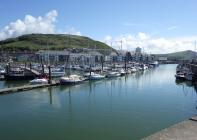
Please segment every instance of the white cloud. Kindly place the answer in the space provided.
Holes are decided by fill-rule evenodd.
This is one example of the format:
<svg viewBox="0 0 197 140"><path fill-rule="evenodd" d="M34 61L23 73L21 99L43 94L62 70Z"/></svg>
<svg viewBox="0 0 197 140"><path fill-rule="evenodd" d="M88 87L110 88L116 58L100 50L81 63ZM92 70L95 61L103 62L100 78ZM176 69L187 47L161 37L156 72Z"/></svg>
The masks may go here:
<svg viewBox="0 0 197 140"><path fill-rule="evenodd" d="M14 22L12 22L8 25L3 28L0 32L0 40L4 40L5 39L19 36L24 34L39 33L47 34L58 33L63 33L66 31L62 32L59 32L56 28L55 24L57 21L58 12L55 10L53 10L49 12L44 16L34 17L30 15L26 15L24 19L23 20L19 19ZM81 35L81 33L80 32L75 30L75 28L71 27L68 32L65 33L68 33L77 35Z"/></svg>
<svg viewBox="0 0 197 140"><path fill-rule="evenodd" d="M194 44L195 40L197 40L197 36L186 37L182 37L169 39L162 37L154 38L146 34L141 32L136 35L129 34L123 35L116 37L111 37L110 41L109 38L110 37L105 37L104 41L108 44L110 45L111 43L109 42L113 42L113 46L112 47L116 49L120 49L120 43L118 42L122 41L122 47L124 50L128 50L133 51L137 46L142 47L145 52L150 53L168 53L178 51L190 50L194 50L195 49Z"/></svg>
<svg viewBox="0 0 197 140"><path fill-rule="evenodd" d="M144 40L149 39L149 36L142 32L140 32L139 31L138 36L140 40Z"/></svg>
<svg viewBox="0 0 197 140"><path fill-rule="evenodd" d="M112 39L113 38L109 35L108 34L105 38L105 42L111 41Z"/></svg>
<svg viewBox="0 0 197 140"><path fill-rule="evenodd" d="M14 22L11 22L9 25L5 26L3 30L1 30L0 35L0 40L7 39L7 38L16 37L24 34L37 33L55 33L55 27L54 23L56 22L56 18L58 14L56 10L53 10L49 12L43 17L40 16L38 17L37 18L30 15L26 15L24 19L22 20L19 19Z"/></svg>

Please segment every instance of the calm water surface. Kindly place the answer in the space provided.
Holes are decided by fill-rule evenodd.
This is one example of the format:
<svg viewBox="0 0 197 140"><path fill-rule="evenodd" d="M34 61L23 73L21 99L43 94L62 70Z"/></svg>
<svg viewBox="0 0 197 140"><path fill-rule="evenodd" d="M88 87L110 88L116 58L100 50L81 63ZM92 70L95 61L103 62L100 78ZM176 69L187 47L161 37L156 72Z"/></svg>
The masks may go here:
<svg viewBox="0 0 197 140"><path fill-rule="evenodd" d="M195 87L190 84L192 83L184 83L176 82L174 76L176 65L162 65L155 69L123 77L94 82L87 82L80 85L72 86L65 86L39 89L0 96L0 139L5 140L89 140L118 140L122 139L127 140L137 140L147 136L157 131L197 114L196 105L197 107L197 97ZM9 83L1 82L0 87L8 87ZM17 83L10 83L10 86Z"/></svg>

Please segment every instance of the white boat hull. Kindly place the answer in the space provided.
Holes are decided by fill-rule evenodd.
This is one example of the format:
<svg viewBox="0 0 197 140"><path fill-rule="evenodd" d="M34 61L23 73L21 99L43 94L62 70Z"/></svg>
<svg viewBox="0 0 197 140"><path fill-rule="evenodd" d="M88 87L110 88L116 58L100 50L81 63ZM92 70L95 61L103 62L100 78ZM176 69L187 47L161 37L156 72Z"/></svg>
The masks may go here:
<svg viewBox="0 0 197 140"><path fill-rule="evenodd" d="M121 74L117 72L114 72L107 74L107 77L110 78L117 77L121 76Z"/></svg>
<svg viewBox="0 0 197 140"><path fill-rule="evenodd" d="M72 75L68 77L64 77L60 78L60 84L75 84L83 82L83 81L86 79L82 77L77 75Z"/></svg>
<svg viewBox="0 0 197 140"><path fill-rule="evenodd" d="M89 80L100 80L105 78L105 76L101 75L91 75L89 78Z"/></svg>
<svg viewBox="0 0 197 140"><path fill-rule="evenodd" d="M32 84L48 84L48 80L46 79L35 79L29 82Z"/></svg>

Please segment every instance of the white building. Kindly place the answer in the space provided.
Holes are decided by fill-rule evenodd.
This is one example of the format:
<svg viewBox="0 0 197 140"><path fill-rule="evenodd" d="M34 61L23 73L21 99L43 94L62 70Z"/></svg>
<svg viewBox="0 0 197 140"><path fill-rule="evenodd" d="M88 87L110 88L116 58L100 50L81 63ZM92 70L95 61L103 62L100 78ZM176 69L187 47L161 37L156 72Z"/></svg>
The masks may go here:
<svg viewBox="0 0 197 140"><path fill-rule="evenodd" d="M37 57L40 62L45 63L55 64L59 62L68 62L68 61L74 64L87 64L92 63L90 64L96 63L101 61L102 54L98 52L93 51L89 52L73 53L66 50L59 51L51 50L41 50L36 53Z"/></svg>
<svg viewBox="0 0 197 140"><path fill-rule="evenodd" d="M69 52L65 50L60 51L50 50L41 50L36 53L37 57L38 58L40 62L47 63L63 62L68 60L69 56Z"/></svg>

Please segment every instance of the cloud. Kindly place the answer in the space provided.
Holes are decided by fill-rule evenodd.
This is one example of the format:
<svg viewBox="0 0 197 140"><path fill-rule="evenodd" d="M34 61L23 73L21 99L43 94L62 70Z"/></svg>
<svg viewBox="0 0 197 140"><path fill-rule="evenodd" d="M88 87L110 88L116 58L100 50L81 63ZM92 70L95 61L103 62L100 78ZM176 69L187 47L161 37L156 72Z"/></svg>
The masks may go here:
<svg viewBox="0 0 197 140"><path fill-rule="evenodd" d="M195 40L197 40L197 36L183 37L175 38L167 39L169 38L159 37L155 38L145 33L141 32L136 35L129 34L121 35L117 37L111 37L109 41L109 37L106 36L104 40L104 42L106 42L109 46L113 41L113 45L112 47L116 49L120 49L120 43L118 42L122 41L122 48L125 50L133 51L137 47L139 46L140 47L147 53L158 53L162 54L163 53L167 53L179 51L189 50L193 50L195 49L194 44Z"/></svg>
<svg viewBox="0 0 197 140"><path fill-rule="evenodd" d="M112 36L108 35L105 37L105 42L111 41L112 40Z"/></svg>
<svg viewBox="0 0 197 140"><path fill-rule="evenodd" d="M4 28L0 33L0 40L4 40L5 39L19 36L24 34L37 33L55 33L55 27L54 23L56 22L56 18L58 14L56 10L53 10L49 12L43 17L40 16L38 17L37 18L30 15L26 15L24 19L22 20L19 19L14 22L12 22L8 25L4 27Z"/></svg>
<svg viewBox="0 0 197 140"><path fill-rule="evenodd" d="M56 29L56 25L58 13L56 10L51 10L43 16L34 17L31 15L26 15L23 20L19 19L14 22L12 22L8 25L3 28L0 32L0 40L3 40L9 38L15 37L26 34L37 33L49 34L58 33L65 33L65 30L64 32L60 32ZM72 27L66 33L74 34L76 35L80 35L82 34L78 31L76 31L74 27Z"/></svg>
<svg viewBox="0 0 197 140"><path fill-rule="evenodd" d="M149 36L142 32L140 32L139 31L138 36L140 40L145 40L149 39Z"/></svg>

